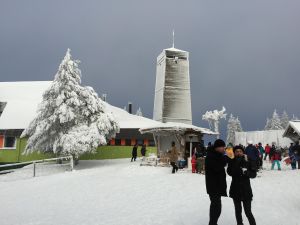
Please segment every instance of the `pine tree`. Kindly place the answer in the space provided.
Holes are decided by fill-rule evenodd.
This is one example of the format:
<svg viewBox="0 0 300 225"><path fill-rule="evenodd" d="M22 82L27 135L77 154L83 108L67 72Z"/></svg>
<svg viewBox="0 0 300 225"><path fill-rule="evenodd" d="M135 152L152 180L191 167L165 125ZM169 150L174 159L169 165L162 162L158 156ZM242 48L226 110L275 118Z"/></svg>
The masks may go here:
<svg viewBox="0 0 300 225"><path fill-rule="evenodd" d="M241 124L241 123L238 117L236 119L236 131L238 132L242 132L243 130Z"/></svg>
<svg viewBox="0 0 300 225"><path fill-rule="evenodd" d="M270 130L271 126L271 121L268 117L266 123L266 124L264 128L264 130Z"/></svg>
<svg viewBox="0 0 300 225"><path fill-rule="evenodd" d="M107 140L114 136L119 129L118 123L116 122L114 117L111 113L107 111L103 102L98 96L96 92L90 87L85 87L81 86L81 72L78 67L79 61L72 59L69 48L66 54L60 65L54 80L48 90L44 93L42 102L39 106L37 114L35 118L30 124L28 128L23 132L22 137L29 137L25 151L27 154L34 151L51 152L60 155L73 155L76 159L82 154L88 152L94 152L98 146L107 144Z"/></svg>
<svg viewBox="0 0 300 225"><path fill-rule="evenodd" d="M269 130L282 130L283 128L281 124L281 121L279 116L276 110L274 110L272 118L270 119L270 123L268 131Z"/></svg>
<svg viewBox="0 0 300 225"><path fill-rule="evenodd" d="M231 113L230 116L228 120L227 129L227 137L226 141L228 144L231 143L233 144L235 139L235 119Z"/></svg>
<svg viewBox="0 0 300 225"><path fill-rule="evenodd" d="M282 115L281 116L281 125L284 129L288 127L289 123L289 117L286 111L283 111Z"/></svg>
<svg viewBox="0 0 300 225"><path fill-rule="evenodd" d="M143 114L141 108L139 107L136 113L137 116L143 116Z"/></svg>
<svg viewBox="0 0 300 225"><path fill-rule="evenodd" d="M226 138L227 143L235 144L235 132L241 132L243 131L242 128L240 121L237 116L237 118L235 118L231 113L229 120L228 119L227 130L227 140Z"/></svg>

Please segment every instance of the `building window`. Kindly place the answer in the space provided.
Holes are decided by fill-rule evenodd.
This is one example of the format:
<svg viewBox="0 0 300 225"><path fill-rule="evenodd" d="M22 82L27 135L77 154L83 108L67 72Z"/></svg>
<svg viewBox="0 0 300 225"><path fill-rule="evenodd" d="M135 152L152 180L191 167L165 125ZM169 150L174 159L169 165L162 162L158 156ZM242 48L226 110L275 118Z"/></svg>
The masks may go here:
<svg viewBox="0 0 300 225"><path fill-rule="evenodd" d="M137 143L136 139L131 139L131 146L133 146Z"/></svg>
<svg viewBox="0 0 300 225"><path fill-rule="evenodd" d="M151 147L155 146L155 141L153 140L149 140L149 146L153 146Z"/></svg>
<svg viewBox="0 0 300 225"><path fill-rule="evenodd" d="M4 137L1 142L1 139L0 141L0 145L2 141L2 144L3 148L15 148L16 146L16 137L8 136L4 136Z"/></svg>
<svg viewBox="0 0 300 225"><path fill-rule="evenodd" d="M125 143L127 147L128 146L131 146L131 139L126 139Z"/></svg>
<svg viewBox="0 0 300 225"><path fill-rule="evenodd" d="M2 113L3 112L6 105L6 102L0 102L0 117Z"/></svg>
<svg viewBox="0 0 300 225"><path fill-rule="evenodd" d="M115 145L120 146L121 144L121 139L115 139Z"/></svg>
<svg viewBox="0 0 300 225"><path fill-rule="evenodd" d="M121 145L124 146L126 145L126 143L125 139L121 139Z"/></svg>

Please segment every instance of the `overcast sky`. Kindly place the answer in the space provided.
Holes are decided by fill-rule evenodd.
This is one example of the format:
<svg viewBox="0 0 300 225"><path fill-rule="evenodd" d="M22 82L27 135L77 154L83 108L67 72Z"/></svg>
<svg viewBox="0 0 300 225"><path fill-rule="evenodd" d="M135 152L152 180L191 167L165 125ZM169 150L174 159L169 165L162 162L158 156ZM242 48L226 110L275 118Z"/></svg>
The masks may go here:
<svg viewBox="0 0 300 225"><path fill-rule="evenodd" d="M197 125L208 126L206 122L201 120L201 115L206 111L225 106L228 112L240 117L244 130L263 129L266 118L276 107L280 112L285 109L291 114L300 115L299 90L300 78L300 0L202 1L135 0L117 1L74 1L50 0L46 1L0 0L0 81L13 81L52 80L67 49L71 47L73 58L81 60L82 79L84 85L92 86L99 94L107 93L110 104L122 107L129 101L134 102L134 107L141 106L145 116L152 117L155 81L156 59L161 50L172 46L172 29L175 28L175 47L190 52L190 69L192 98L193 122Z"/></svg>

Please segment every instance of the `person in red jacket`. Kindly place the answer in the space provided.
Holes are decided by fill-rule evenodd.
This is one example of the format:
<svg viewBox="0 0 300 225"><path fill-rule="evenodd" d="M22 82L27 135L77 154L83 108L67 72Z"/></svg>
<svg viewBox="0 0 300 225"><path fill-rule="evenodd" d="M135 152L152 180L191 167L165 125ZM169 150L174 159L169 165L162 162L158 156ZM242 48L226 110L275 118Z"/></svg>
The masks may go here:
<svg viewBox="0 0 300 225"><path fill-rule="evenodd" d="M269 157L269 161L270 159L270 154L271 148L268 143L265 147L265 153L264 160L266 160L268 154Z"/></svg>
<svg viewBox="0 0 300 225"><path fill-rule="evenodd" d="M276 150L272 156L271 158L272 162L272 168L270 169L274 170L275 163L277 164L278 170L281 170L280 162L281 160L281 153L280 149L276 149Z"/></svg>

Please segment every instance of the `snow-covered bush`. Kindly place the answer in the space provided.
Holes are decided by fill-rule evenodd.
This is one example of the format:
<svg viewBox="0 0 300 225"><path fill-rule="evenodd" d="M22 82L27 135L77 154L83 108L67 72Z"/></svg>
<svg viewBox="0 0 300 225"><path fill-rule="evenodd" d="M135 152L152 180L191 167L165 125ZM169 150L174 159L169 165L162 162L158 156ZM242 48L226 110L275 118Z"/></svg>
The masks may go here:
<svg viewBox="0 0 300 225"><path fill-rule="evenodd" d="M37 114L35 118L30 124L28 128L22 133L22 137L29 137L25 151L26 154L35 151L52 152L58 155L73 155L76 159L82 154L88 152L94 152L99 145L106 145L108 139L112 138L119 130L119 126L112 114L106 110L105 106L92 87L85 87L81 86L81 72L78 67L79 61L72 59L69 48L66 54L60 65L54 80L49 88L43 95L43 100L39 106Z"/></svg>

